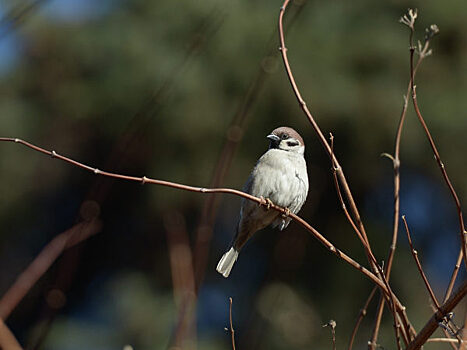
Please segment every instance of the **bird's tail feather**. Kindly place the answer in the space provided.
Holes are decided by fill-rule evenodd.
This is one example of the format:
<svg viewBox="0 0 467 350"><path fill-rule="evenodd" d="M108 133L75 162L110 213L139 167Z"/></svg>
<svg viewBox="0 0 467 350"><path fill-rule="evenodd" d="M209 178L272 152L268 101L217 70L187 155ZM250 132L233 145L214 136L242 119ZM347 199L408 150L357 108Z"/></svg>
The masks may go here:
<svg viewBox="0 0 467 350"><path fill-rule="evenodd" d="M238 257L239 252L232 247L231 246L230 250L223 255L218 264L216 270L226 278L228 277L234 264Z"/></svg>

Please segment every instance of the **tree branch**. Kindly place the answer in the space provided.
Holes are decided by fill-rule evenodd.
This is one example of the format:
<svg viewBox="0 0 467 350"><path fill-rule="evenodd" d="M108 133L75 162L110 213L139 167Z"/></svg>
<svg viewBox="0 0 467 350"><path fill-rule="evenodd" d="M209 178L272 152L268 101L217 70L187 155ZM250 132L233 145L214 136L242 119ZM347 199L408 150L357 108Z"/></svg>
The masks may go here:
<svg viewBox="0 0 467 350"><path fill-rule="evenodd" d="M443 321L447 314L453 310L463 299L467 293L467 279L459 288L444 304L440 306L438 311L436 311L415 338L408 346L406 350L413 350L420 349L422 345L423 345L439 326L438 324Z"/></svg>
<svg viewBox="0 0 467 350"><path fill-rule="evenodd" d="M241 191L229 188L206 188L186 185L173 182L149 178L145 176L141 177L124 175L100 170L59 154L55 151L50 151L27 142L18 138L12 138L0 137L0 141L18 143L36 151L42 153L98 175L122 180L136 182L142 184L151 184L164 186L187 191L209 194L216 193L223 193L230 194L242 197L279 212L282 214L288 215L295 221L304 228L333 254L363 274L372 281L377 284L388 297L393 296L398 309L403 311L405 309L398 299L391 293L384 282L373 273L336 247L306 221L295 214L291 213L286 209L274 204L271 205L262 198L256 197Z"/></svg>

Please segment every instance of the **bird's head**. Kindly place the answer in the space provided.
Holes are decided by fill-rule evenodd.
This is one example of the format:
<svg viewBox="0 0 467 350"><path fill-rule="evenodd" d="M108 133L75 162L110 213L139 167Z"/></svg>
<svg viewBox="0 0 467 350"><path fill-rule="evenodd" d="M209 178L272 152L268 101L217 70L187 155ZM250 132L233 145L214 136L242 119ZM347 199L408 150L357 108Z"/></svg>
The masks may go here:
<svg viewBox="0 0 467 350"><path fill-rule="evenodd" d="M301 136L293 129L289 127L279 127L272 131L267 137L270 141L269 149L278 149L295 153L304 154L304 148L305 150L304 142Z"/></svg>

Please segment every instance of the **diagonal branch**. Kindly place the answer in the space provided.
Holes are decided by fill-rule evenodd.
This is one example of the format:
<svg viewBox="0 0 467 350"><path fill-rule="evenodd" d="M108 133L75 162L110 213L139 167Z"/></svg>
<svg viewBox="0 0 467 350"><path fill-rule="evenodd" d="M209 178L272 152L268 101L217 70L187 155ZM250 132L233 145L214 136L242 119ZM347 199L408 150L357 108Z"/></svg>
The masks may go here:
<svg viewBox="0 0 467 350"><path fill-rule="evenodd" d="M422 345L423 345L439 326L439 323L443 321L449 312L451 312L463 299L467 294L467 279L459 288L444 304L440 306L438 311L436 311L415 338L408 346L406 350L413 350L420 349Z"/></svg>
<svg viewBox="0 0 467 350"><path fill-rule="evenodd" d="M283 208L274 204L270 205L263 198L259 198L238 190L227 188L207 188L191 186L168 181L149 178L145 176L141 177L124 175L100 170L59 154L55 151L50 151L32 144L18 138L12 138L0 137L0 141L18 143L36 151L65 162L98 175L122 180L136 182L142 184L154 184L192 192L213 194L214 193L223 193L235 195L245 198L289 216L304 228L333 254L362 273L373 282L389 297L394 298L397 309L402 312L406 309L388 288L384 281L383 281L373 273L346 254L337 248L318 231L303 219Z"/></svg>
<svg viewBox="0 0 467 350"><path fill-rule="evenodd" d="M402 218L405 228L411 252L416 263L417 267L427 289L434 304L436 308L436 310L439 310L439 303L429 282L424 272L420 261L418 257L418 253L415 249L413 245L409 228L404 214Z"/></svg>
<svg viewBox="0 0 467 350"><path fill-rule="evenodd" d="M11 331L3 321L4 320L0 319L0 349L9 350L23 350L23 349Z"/></svg>

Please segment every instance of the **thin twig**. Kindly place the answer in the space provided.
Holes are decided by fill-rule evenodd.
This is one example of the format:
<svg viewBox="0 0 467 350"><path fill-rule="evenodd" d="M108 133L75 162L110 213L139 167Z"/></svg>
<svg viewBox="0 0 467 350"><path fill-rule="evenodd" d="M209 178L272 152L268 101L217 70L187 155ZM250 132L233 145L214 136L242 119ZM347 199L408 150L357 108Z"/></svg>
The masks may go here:
<svg viewBox="0 0 467 350"><path fill-rule="evenodd" d="M414 109L431 147L436 161L441 172L445 182L448 187L456 207L460 230L459 232L460 236L465 267L467 268L466 238L467 232L465 228L461 204L457 194L450 180L432 136L423 117L419 108L417 100L416 87L414 79L415 73L413 59L415 49L413 42L414 25L409 26L411 32L409 40L410 48L410 65L411 87L411 93ZM438 28L433 24L428 31L427 29L426 43L428 43L432 36L438 33ZM430 29L433 32L430 34ZM416 15L414 19L415 22Z"/></svg>
<svg viewBox="0 0 467 350"><path fill-rule="evenodd" d="M406 220L405 215L402 215L402 220L403 220L406 232L409 245L413 256L420 274L428 291L433 302L436 307L437 310L439 310L439 303L427 278L426 275L423 270L422 266L418 257L418 253L415 249L413 245L411 237L409 228Z"/></svg>
<svg viewBox="0 0 467 350"><path fill-rule="evenodd" d="M457 260L452 272L450 281L446 290L443 300L444 303L450 296L457 278L458 273L462 262L463 256L463 252L462 247L460 247Z"/></svg>
<svg viewBox="0 0 467 350"><path fill-rule="evenodd" d="M336 323L334 320L330 320L325 324L321 327L330 327L331 329L332 340L333 346L333 350L336 350L336 332L335 334Z"/></svg>
<svg viewBox="0 0 467 350"><path fill-rule="evenodd" d="M362 237L364 238L366 251L371 253L371 249L366 232L352 194L342 169L330 146L308 108L300 93L291 70L287 55L287 50L285 43L283 24L283 17L290 0L285 0L280 10L278 23L279 29L280 49L286 72L294 93L302 110L305 114L310 122L326 152L335 165L337 176L347 199ZM372 255L373 254L367 254L371 268L381 283L385 285L385 290L389 291L388 298L388 303L393 304L394 295L390 290L389 285L380 271L380 267ZM398 307L397 309L404 324L404 327L412 329L403 308ZM397 318L394 313L395 325L397 325ZM394 304L390 309L394 311Z"/></svg>
<svg viewBox="0 0 467 350"><path fill-rule="evenodd" d="M337 169L336 172L353 214L359 228L360 233L364 238L369 251L371 252L371 248L362 221L343 171L340 165L332 151L330 146L308 108L300 93L291 70L287 55L287 49L285 45L285 42L283 26L283 17L290 0L285 0L280 10L278 23L279 29L280 49L286 72L294 93L302 110L305 114L310 122L326 152L333 161ZM383 273L381 275L379 265L368 256L371 267L378 278L385 285L388 292L389 304L394 302L390 299L395 299L395 295L391 291ZM399 304L397 309L405 328L413 331L403 308ZM397 318L394 314L395 322L395 326L397 326Z"/></svg>
<svg viewBox="0 0 467 350"><path fill-rule="evenodd" d="M447 301L440 306L438 311L435 312L415 338L408 346L405 350L413 350L420 349L421 347L428 339L439 326L439 323L443 321L449 312L451 312L463 299L467 294L467 279L454 293Z"/></svg>
<svg viewBox="0 0 467 350"><path fill-rule="evenodd" d="M411 85L411 79L410 79L407 87L407 91L404 97L404 101L402 109L396 134L394 150L394 156L385 153L381 155L389 157L387 158L392 159L394 175L394 200L393 223L393 232L387 260L385 266L385 273L386 277L389 281L393 263L395 252L397 245L397 239L399 227L400 199L400 145L402 133L408 106L408 97L410 93ZM374 350L376 346L381 322L384 309L384 300L382 296L380 298L377 309L375 321L371 339L369 343L369 349ZM427 53L429 45L427 43L420 54L414 70L414 75L415 75L424 58L427 57Z"/></svg>
<svg viewBox="0 0 467 350"><path fill-rule="evenodd" d="M232 304L233 302L232 297L229 297L229 313L230 329L232 346L233 350L236 350L235 341L235 331L233 327L232 308Z"/></svg>
<svg viewBox="0 0 467 350"><path fill-rule="evenodd" d="M285 42L283 26L283 17L290 0L285 0L280 10L278 25L279 27L280 50L281 54L288 78L291 84L294 93L303 112L304 112L318 136L319 140L324 148L329 157L331 157L337 169L336 171L351 209L361 233L368 245L369 245L368 239L358 210L343 171L337 159L333 154L330 146L320 128L308 108L306 103L302 97L298 88L291 70L287 55L287 49L285 45Z"/></svg>
<svg viewBox="0 0 467 350"><path fill-rule="evenodd" d="M352 350L353 344L360 325L363 319L367 314L367 310L369 305L377 290L377 289L376 285L372 290L364 305L361 309L358 317L357 318L354 328L351 335L348 347L348 350Z"/></svg>
<svg viewBox="0 0 467 350"><path fill-rule="evenodd" d="M433 342L448 343L458 343L458 341L457 339L449 338L431 338L427 340L427 343Z"/></svg>

